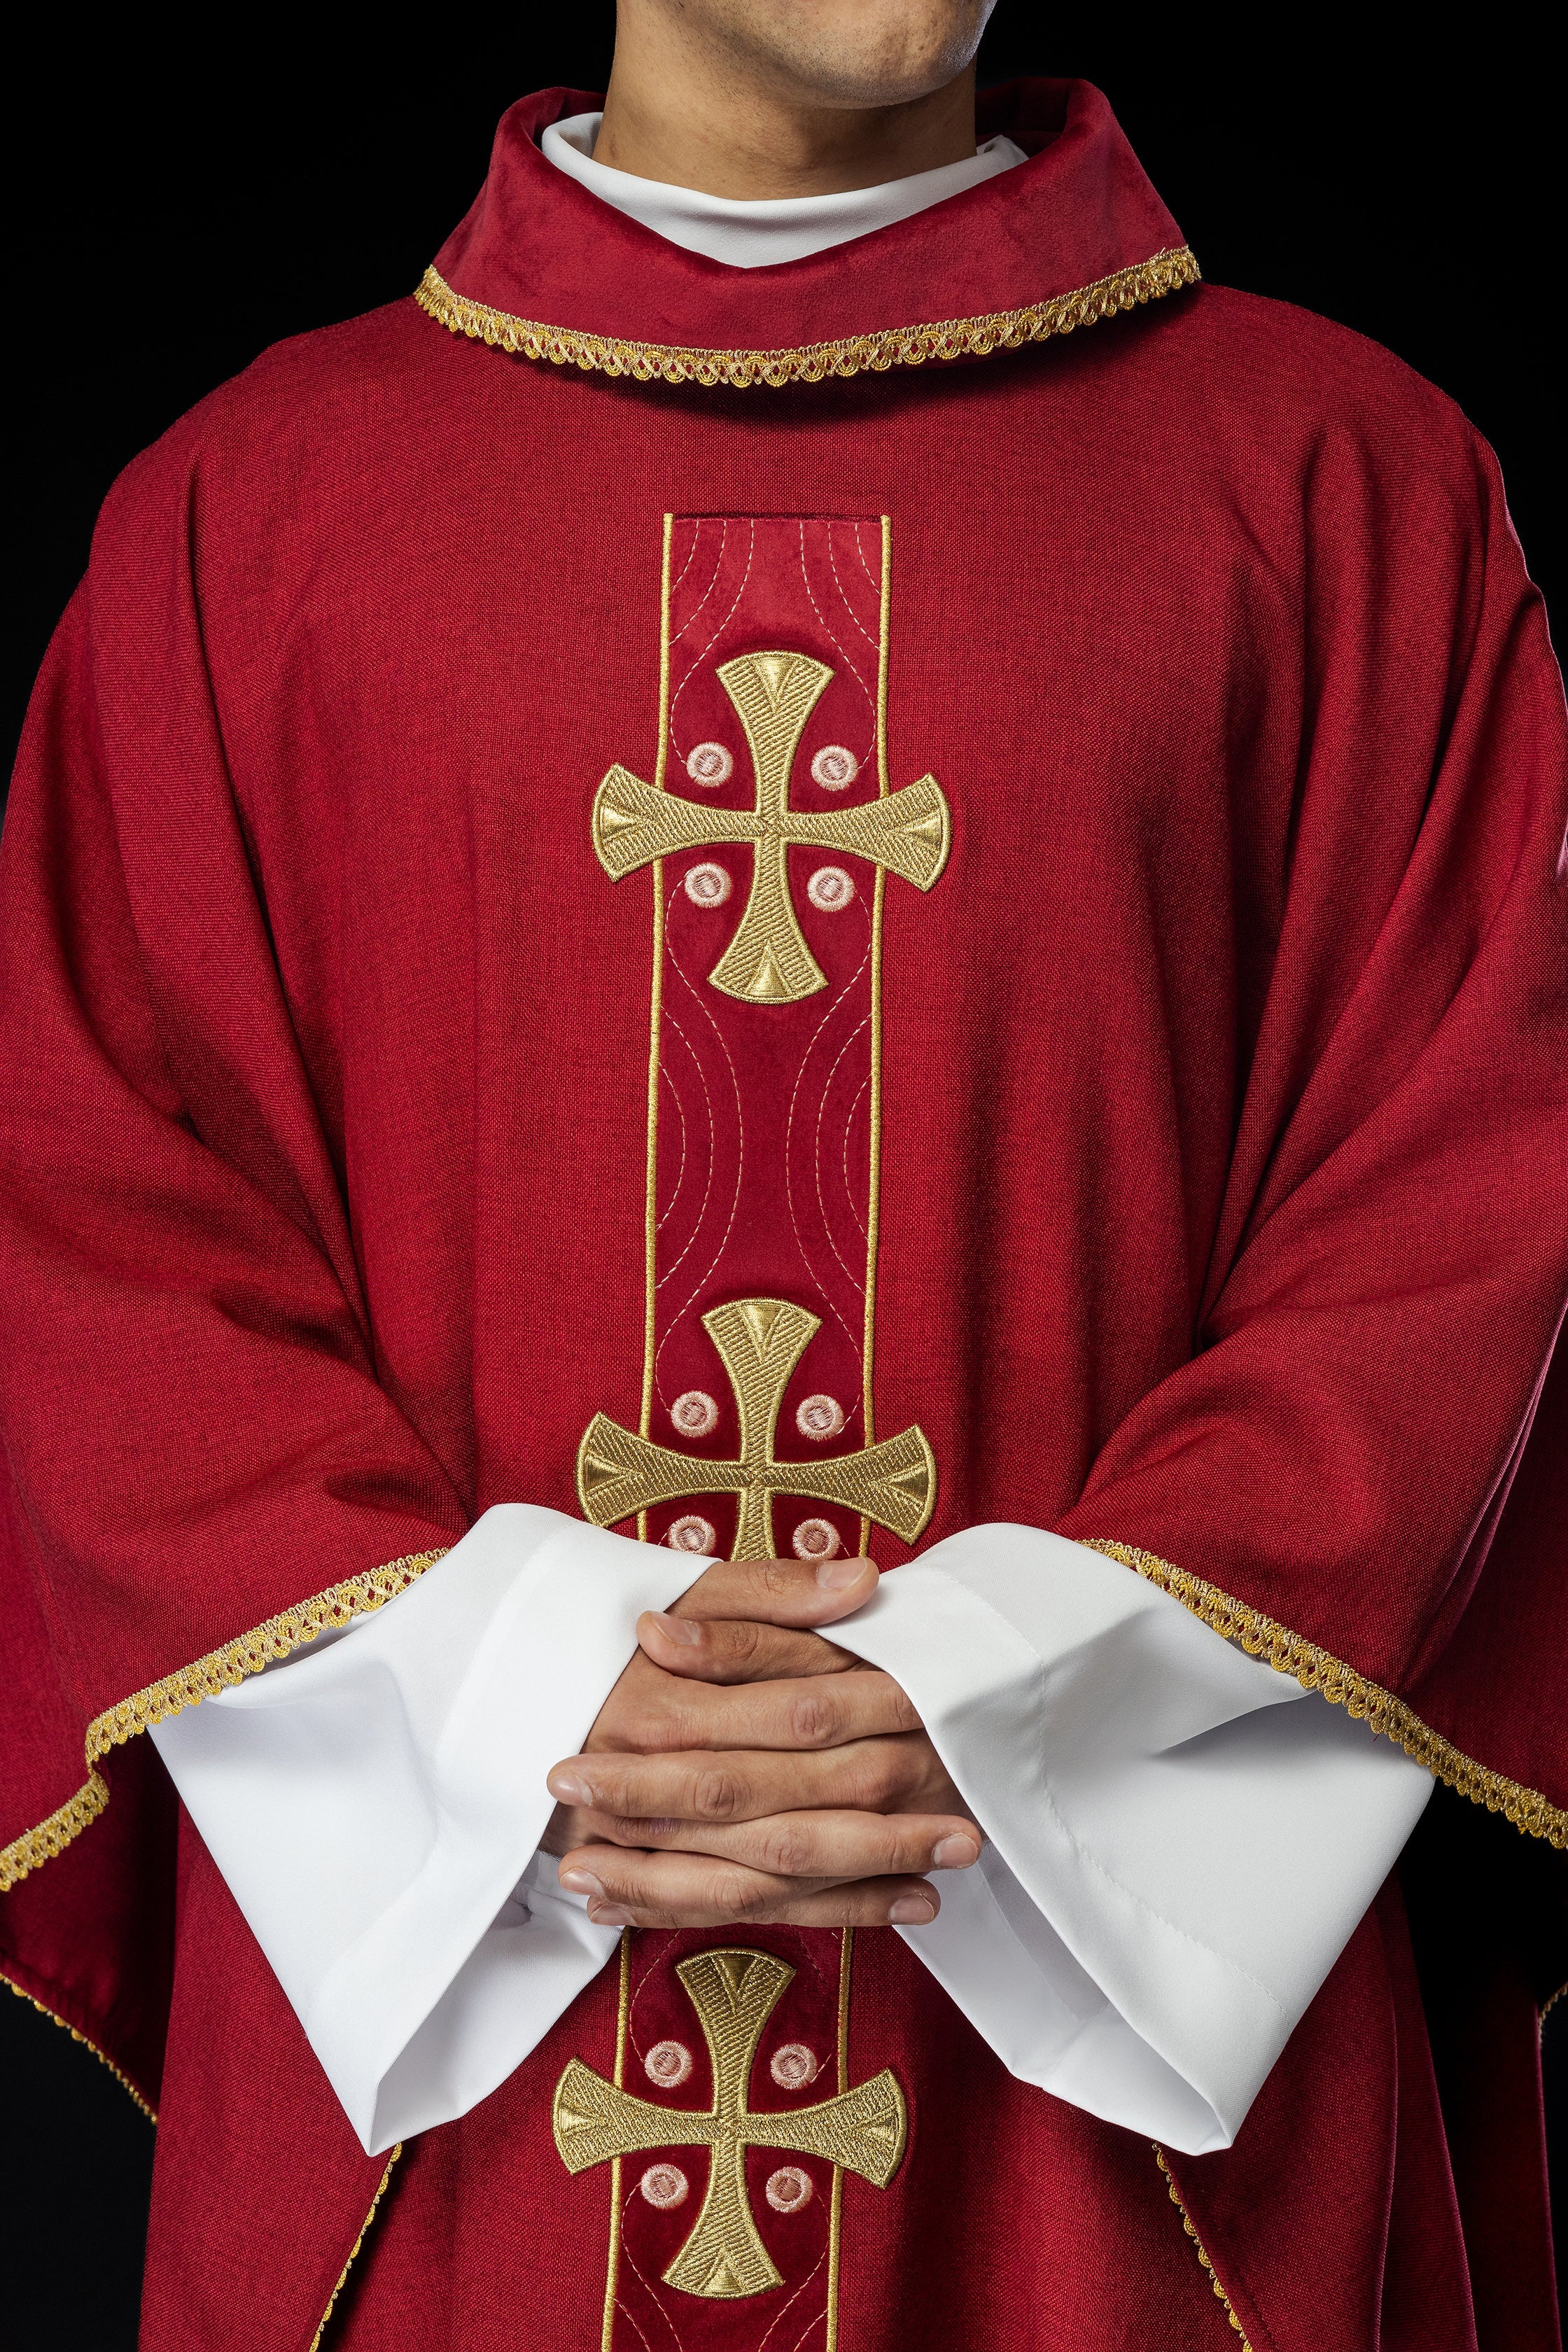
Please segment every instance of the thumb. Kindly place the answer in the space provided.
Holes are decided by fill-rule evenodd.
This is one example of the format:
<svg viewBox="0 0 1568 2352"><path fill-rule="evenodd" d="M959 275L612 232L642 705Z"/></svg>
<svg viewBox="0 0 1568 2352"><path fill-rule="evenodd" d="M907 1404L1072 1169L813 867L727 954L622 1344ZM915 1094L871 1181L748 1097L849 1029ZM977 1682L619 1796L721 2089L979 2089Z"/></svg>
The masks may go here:
<svg viewBox="0 0 1568 2352"><path fill-rule="evenodd" d="M862 1607L877 1589L879 1571L874 1561L856 1555L839 1555L818 1562L777 1559L715 1563L688 1591L668 1613L684 1617L760 1621L785 1627L814 1628L837 1622Z"/></svg>

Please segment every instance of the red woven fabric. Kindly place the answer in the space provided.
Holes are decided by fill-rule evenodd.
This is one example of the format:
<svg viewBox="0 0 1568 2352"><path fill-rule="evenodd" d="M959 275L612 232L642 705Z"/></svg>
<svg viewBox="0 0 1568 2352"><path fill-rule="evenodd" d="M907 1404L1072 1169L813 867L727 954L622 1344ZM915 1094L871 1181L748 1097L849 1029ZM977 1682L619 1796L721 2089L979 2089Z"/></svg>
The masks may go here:
<svg viewBox="0 0 1568 2352"><path fill-rule="evenodd" d="M846 2177L838 2342L857 2351L1044 2352L1059 2345L1157 2352L1220 2352L1232 2336L1147 2144L1016 2082L956 2012L895 1935L864 1930L857 1937L848 2074L856 2083L890 2065L909 2088L911 2123L905 2174L886 2193ZM1391 1886L1353 1938L1254 2109L1237 2151L1171 2164L1256 2352L1319 2352L1379 2345L1387 2352L1457 2352L1474 2344L1465 2260L1399 1898ZM501 2092L461 2123L425 2136L399 2170L342 2317L343 2352L489 2352L530 2343L596 2344L604 2268L581 2273L565 2250L605 2243L608 2193L603 2170L566 2182L549 2140L548 2087L574 2054L609 2073L616 2038L613 1969ZM717 2308L666 2293L654 2315L646 2231L640 2276L620 2290L639 2328L623 2327L615 2341L739 2352L823 2344L810 2276L781 2320L780 2295ZM637 1937L632 1948L651 1961L666 1938ZM624 2200L636 2219L635 2169Z"/></svg>
<svg viewBox="0 0 1568 2352"><path fill-rule="evenodd" d="M682 348L776 349L1020 308L1079 289L1184 243L1180 231L1139 166L1102 95L1088 84L1034 79L988 93L980 105L981 137L1005 131L1030 156L1022 182L1011 173L877 234L784 266L742 271L679 248L606 205L545 161L535 142L543 124L603 104L589 93L552 90L519 101L500 123L489 176L474 206L435 259L453 291L515 317L580 331ZM755 500L730 498L727 509L747 512ZM803 509L792 490L784 510Z"/></svg>
<svg viewBox="0 0 1568 2352"><path fill-rule="evenodd" d="M1444 398L1359 338L1281 307L1203 286L1032 351L774 392L645 385L512 359L443 331L408 302L275 351L179 425L118 484L38 689L0 857L0 1366L19 1643L3 1837L72 1795L89 1718L316 1591L454 1538L493 1501L574 1506L574 1450L596 1410L635 1425L640 1373L649 928L589 848L591 795L613 759L649 773L658 730L658 584L662 514L889 515L893 551L889 709L894 781L934 772L953 806L952 860L930 900L888 892L877 1423L925 1428L940 1467L933 1537L995 1518L1144 1545L1350 1661L1489 1768L1568 1801L1562 1713L1531 1701L1564 1638L1560 1456L1526 1455L1516 1515L1502 1510L1563 1300L1563 695L1489 454ZM775 343L1039 299L1175 241L1100 100L1045 91L1016 102L1066 126L1026 167L836 257L723 281L543 170L526 131L575 101L553 92L504 124L489 185L443 265L463 292L521 314L654 339ZM1436 2344L1420 2296L1460 2256L1407 1974L1378 1921L1363 1927L1228 2155L1178 2166L1183 2194L1257 2347L1373 2342ZM307 2346L377 2181L200 1850L183 1878L146 2335L150 2347ZM906 2343L959 2341L953 2243L1014 2261L1034 2208L1096 2201L1095 2305L1044 2340L1100 2345L1162 2277L1172 2214L1147 2152L1004 2079L949 2007L874 1937L864 2059L910 2069L927 2118L892 2189L862 2193L845 2311L903 2310ZM167 1917L92 1946L93 1874L164 1833L111 1758L115 1811L8 1900L5 1951L89 2018L127 2020L147 2075L165 2020ZM602 2034L603 1983L450 2145L490 2163L508 2116L550 2246L543 2341L595 2340L605 2202L540 2139L550 2072ZM1422 2258L1394 2262L1411 2147ZM468 2161L435 2134L408 2177ZM1194 2328L1221 2325L1194 2263Z"/></svg>

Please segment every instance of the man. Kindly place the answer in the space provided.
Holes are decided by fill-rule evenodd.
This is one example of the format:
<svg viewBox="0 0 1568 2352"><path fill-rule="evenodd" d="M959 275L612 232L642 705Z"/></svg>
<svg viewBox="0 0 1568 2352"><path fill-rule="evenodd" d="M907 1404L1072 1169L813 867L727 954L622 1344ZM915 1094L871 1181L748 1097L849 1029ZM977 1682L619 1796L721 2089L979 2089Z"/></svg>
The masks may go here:
<svg viewBox="0 0 1568 2352"><path fill-rule="evenodd" d="M1489 456L1449 404L1383 354L1321 321L1209 289L1094 90L1046 82L973 100L978 0L819 0L812 8L625 0L606 100L548 91L505 118L486 188L410 303L273 352L171 433L118 487L38 693L5 846L6 1423L16 1647L6 1971L161 2100L143 2340L185 2346L1427 2346L1550 2328L1531 2000L1492 2003L1482 2055L1510 2093L1487 2202L1459 2200L1394 1864L1439 1777L1549 1843L1568 1836L1561 1725L1527 1695L1561 1650L1562 1604L1531 1426L1564 1300L1562 692Z"/></svg>

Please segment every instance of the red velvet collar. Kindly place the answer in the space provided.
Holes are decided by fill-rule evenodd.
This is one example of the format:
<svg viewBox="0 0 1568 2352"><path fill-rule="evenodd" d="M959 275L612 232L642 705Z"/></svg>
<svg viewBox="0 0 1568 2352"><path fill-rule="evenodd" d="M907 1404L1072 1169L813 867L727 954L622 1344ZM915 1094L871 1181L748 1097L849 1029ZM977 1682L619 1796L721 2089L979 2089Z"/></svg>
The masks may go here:
<svg viewBox="0 0 1568 2352"><path fill-rule="evenodd" d="M1063 331L1190 283L1197 266L1125 140L1103 96L1087 82L1030 79L984 94L979 135L1005 132L1026 151L1028 162L923 212L847 244L792 262L742 271L677 247L597 199L542 157L537 140L546 124L599 106L593 94L553 89L519 100L500 121L486 184L418 290L422 306L448 327L527 356L674 381L778 383L985 352Z"/></svg>

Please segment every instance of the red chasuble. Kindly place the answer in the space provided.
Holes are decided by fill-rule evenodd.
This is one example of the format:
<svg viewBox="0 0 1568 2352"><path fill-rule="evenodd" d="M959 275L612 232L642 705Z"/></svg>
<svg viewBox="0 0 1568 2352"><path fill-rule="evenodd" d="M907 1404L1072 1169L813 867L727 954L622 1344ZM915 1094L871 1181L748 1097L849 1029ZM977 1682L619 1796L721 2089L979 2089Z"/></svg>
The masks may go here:
<svg viewBox="0 0 1568 2352"><path fill-rule="evenodd" d="M1564 760L1562 690L1489 455L1451 404L1377 349L1317 319L1207 286L1095 91L1030 83L987 102L1030 161L931 211L811 259L741 273L666 245L544 163L538 131L589 100L547 92L506 117L486 188L413 300L272 352L177 426L118 484L38 689L4 845L5 1971L161 2105L143 2344L380 2352L532 2346L710 2352L1223 2346L1227 2318L1259 2352L1547 2343L1552 2326L1534 2036L1544 1961L1527 1866L1564 1843L1563 1377L1546 1378L1565 1287ZM1176 2158L1010 2077L897 1937L767 1929L636 1937L500 2092L388 2160L365 2158L234 1903L139 1732L408 1585L491 1504L521 1498L693 1549L872 1548L884 1567L969 1524L1016 1519L1090 1543L1403 1745L1453 1787L1332 1971L1226 2153Z"/></svg>

